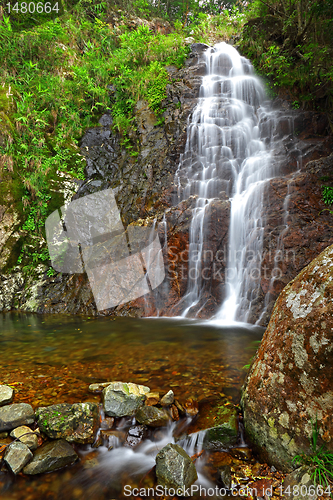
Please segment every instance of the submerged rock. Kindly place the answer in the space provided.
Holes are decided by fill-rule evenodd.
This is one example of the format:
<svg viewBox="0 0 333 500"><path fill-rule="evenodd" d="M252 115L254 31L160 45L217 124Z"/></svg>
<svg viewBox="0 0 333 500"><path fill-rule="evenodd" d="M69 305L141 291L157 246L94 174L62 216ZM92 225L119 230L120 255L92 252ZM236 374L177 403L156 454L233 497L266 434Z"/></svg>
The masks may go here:
<svg viewBox="0 0 333 500"><path fill-rule="evenodd" d="M0 406L2 406L11 403L13 399L14 392L12 388L8 386L4 385L0 385Z"/></svg>
<svg viewBox="0 0 333 500"><path fill-rule="evenodd" d="M216 417L218 421L218 425L207 429L203 441L203 448L207 450L215 450L231 446L237 443L238 429L238 418L237 411L232 407L223 407L218 409Z"/></svg>
<svg viewBox="0 0 333 500"><path fill-rule="evenodd" d="M20 426L13 430L10 434L11 437L16 438L17 438L29 448L29 449L34 450L37 448L38 444L38 438L36 434L29 427L25 426Z"/></svg>
<svg viewBox="0 0 333 500"><path fill-rule="evenodd" d="M70 442L74 442L83 444L88 443L93 443L98 428L99 418L98 406L94 403L86 402L88 403L76 403L72 405L66 403L62 404L57 404L46 407L41 407L36 410L36 413L40 430L53 439L64 439Z"/></svg>
<svg viewBox="0 0 333 500"><path fill-rule="evenodd" d="M25 474L32 475L53 471L74 463L78 458L78 456L69 443L64 440L56 440L56 441L47 443L38 448L35 453L31 462L24 467L23 471Z"/></svg>
<svg viewBox="0 0 333 500"><path fill-rule="evenodd" d="M0 407L0 432L13 429L14 428L23 425L28 425L32 424L35 420L35 414L31 405L24 403L16 403L6 406Z"/></svg>
<svg viewBox="0 0 333 500"><path fill-rule="evenodd" d="M24 443L20 442L13 442L8 448L5 455L4 460L7 465L10 469L15 475L19 473L23 468L33 457L33 455L28 447Z"/></svg>
<svg viewBox="0 0 333 500"><path fill-rule="evenodd" d="M168 488L188 488L197 480L198 476L194 465L191 459L185 451L179 445L170 443L163 448L156 456L156 474L159 484Z"/></svg>
<svg viewBox="0 0 333 500"><path fill-rule="evenodd" d="M143 406L136 412L135 417L137 421L141 424L148 425L152 427L160 427L166 425L169 421L169 417L168 413L164 410L157 408L153 406Z"/></svg>
<svg viewBox="0 0 333 500"><path fill-rule="evenodd" d="M333 342L333 246L330 246L306 267L281 293L275 305L272 316L248 375L242 398L246 434L269 463L286 470L291 470L291 459L297 454L310 452L310 443L313 431L312 423L318 422L319 439L318 444L325 444L331 451L333 447L333 421L332 417L333 405Z"/></svg>
<svg viewBox="0 0 333 500"><path fill-rule="evenodd" d="M150 391L148 387L132 383L114 382L103 390L104 409L107 415L114 417L133 416L144 403L146 396Z"/></svg>

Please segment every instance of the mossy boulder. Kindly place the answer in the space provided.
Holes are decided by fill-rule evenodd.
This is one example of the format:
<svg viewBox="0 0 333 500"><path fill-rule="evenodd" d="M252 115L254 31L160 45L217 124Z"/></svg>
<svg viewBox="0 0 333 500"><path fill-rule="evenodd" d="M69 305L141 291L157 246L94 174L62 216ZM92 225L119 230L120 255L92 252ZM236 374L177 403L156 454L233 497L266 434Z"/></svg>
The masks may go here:
<svg viewBox="0 0 333 500"><path fill-rule="evenodd" d="M313 423L317 422L319 432L318 445L325 444L329 450L333 450L333 390L333 342L333 245L328 247L283 289L276 303L269 323L258 351L250 369L243 392L242 401L246 434L266 461L287 471L292 468L292 458L297 454L311 452L310 445L313 432Z"/></svg>
<svg viewBox="0 0 333 500"><path fill-rule="evenodd" d="M94 442L96 432L98 428L99 418L98 406L94 403L86 402L88 403L76 403L72 405L68 404L57 404L46 407L41 407L36 410L36 414L40 430L49 437L53 439L64 439L69 442L81 443L82 444Z"/></svg>

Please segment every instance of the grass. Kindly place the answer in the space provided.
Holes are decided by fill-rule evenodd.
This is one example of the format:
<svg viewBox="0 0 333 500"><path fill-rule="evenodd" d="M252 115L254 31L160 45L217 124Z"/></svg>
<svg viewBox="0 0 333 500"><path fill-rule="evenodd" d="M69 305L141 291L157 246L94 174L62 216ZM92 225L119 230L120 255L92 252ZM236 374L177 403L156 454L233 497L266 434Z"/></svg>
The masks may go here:
<svg viewBox="0 0 333 500"><path fill-rule="evenodd" d="M297 465L307 465L315 468L311 477L314 481L314 485L320 485L326 487L330 486L333 479L333 453L327 450L324 445L319 446L318 443L319 432L318 428L317 419L316 422L312 424L312 430L311 447L312 453L306 455L303 453L294 457L292 461Z"/></svg>

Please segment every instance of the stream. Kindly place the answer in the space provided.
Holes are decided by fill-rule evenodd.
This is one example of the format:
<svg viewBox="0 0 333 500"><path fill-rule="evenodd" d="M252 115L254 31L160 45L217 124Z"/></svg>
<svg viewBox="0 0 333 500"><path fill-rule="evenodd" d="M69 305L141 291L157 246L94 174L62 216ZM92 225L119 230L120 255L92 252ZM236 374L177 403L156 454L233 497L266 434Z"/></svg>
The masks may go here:
<svg viewBox="0 0 333 500"><path fill-rule="evenodd" d="M253 355L263 332L262 328L243 325L233 326L216 326L204 321L185 319L152 318L142 319L119 318L113 319L89 319L8 313L0 316L0 383L5 384L9 383L15 387L15 402L27 402L35 408L62 402L100 401L99 395L87 392L90 383L114 380L130 381L148 386L162 395L171 388L181 403L191 398L199 404L199 415L223 400L235 404L239 403L240 391L246 372L243 368ZM7 472L0 472L0 498L4 500L73 499L110 500L114 498L123 498L121 490L125 484L138 484L155 464L154 457L161 447L187 432L196 436L179 442L192 455L200 450L200 438L194 434L200 430L200 419L185 419L172 423L170 427L152 431L142 443L132 448L114 438L113 448L110 452L105 444L95 450L89 445L75 447L82 460L70 468L37 477L15 477ZM198 484L212 487L214 474L207 465L207 458L199 458L196 463L199 476ZM121 436L133 423L131 418L118 420L117 429Z"/></svg>

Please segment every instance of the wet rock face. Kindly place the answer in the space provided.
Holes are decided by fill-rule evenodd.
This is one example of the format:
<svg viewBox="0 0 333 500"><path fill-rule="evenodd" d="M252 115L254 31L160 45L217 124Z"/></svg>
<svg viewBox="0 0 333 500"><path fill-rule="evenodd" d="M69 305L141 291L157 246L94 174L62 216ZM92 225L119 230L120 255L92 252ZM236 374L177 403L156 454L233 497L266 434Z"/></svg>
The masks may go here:
<svg viewBox="0 0 333 500"><path fill-rule="evenodd" d="M319 444L324 443L331 451L333 447L333 420L332 416L333 404L333 375L332 371L333 355L332 333L333 329L332 313L333 305L333 246L331 245L306 267L282 292L277 301L262 342L249 373L242 398L246 433L269 462L286 470L291 468L290 460L298 453L309 452L312 433L312 423L318 421L319 437Z"/></svg>

